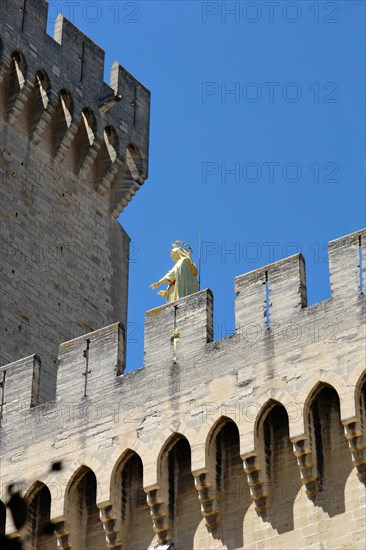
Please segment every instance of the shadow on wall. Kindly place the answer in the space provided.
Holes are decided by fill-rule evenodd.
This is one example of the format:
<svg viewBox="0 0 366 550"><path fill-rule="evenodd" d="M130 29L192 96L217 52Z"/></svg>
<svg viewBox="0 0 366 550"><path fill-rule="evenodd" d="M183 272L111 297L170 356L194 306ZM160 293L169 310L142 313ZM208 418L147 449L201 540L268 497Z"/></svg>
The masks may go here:
<svg viewBox="0 0 366 550"><path fill-rule="evenodd" d="M259 414L256 423L256 449L267 485L268 507L263 514L255 513L241 459L239 430L235 422L227 417L220 417L213 426L207 439L207 465L219 510L218 528L213 536L228 550L235 550L258 541L258 536L286 543L294 536L299 519L307 517L309 528L319 522L319 507L324 513L322 523L325 533L332 530L333 526L348 522L345 503L345 489L348 478L353 474L352 484L359 484L356 475L363 481L362 473L354 471L351 456L340 415L340 401L336 390L328 384L318 383L310 393L305 404L305 430L309 437L320 488L312 499L306 497L290 439L288 417L285 407L277 401L269 401ZM181 434L173 433L164 444L159 454L160 485L166 489L165 505L173 542L177 548L201 548L212 544L212 536L208 532L202 518L198 494L191 471L191 448L187 439ZM122 454L113 471L111 481L111 496L118 535L129 550L139 550L153 545L156 540L143 486L143 464L139 455L129 449ZM99 549L105 546L105 534L97 505L97 481L94 472L86 466L80 466L70 480L66 489L65 507L66 525L73 547L85 550ZM38 481L24 495L28 505L27 537L34 547L46 550L54 540L54 534L44 533L44 526L49 523L51 499L50 491L46 485ZM364 373L356 385L355 397L361 428L365 427L366 379ZM0 536L5 530L6 507L0 501ZM354 491L355 485L350 485L347 490Z"/></svg>
<svg viewBox="0 0 366 550"><path fill-rule="evenodd" d="M228 550L234 550L237 548L242 548L244 544L243 537L243 521L249 507L252 503L250 497L249 490L243 468L243 463L240 457L239 430L233 421L227 421L222 426L220 430L217 434L214 442L216 453L216 484L218 495L218 499L220 507L221 519L219 530L219 538Z"/></svg>
<svg viewBox="0 0 366 550"><path fill-rule="evenodd" d="M125 547L131 550L141 550L141 548L148 548L152 544L153 538L152 522L149 511L150 509L147 503L146 494L143 489L143 466L141 458L134 451L128 451L121 459L112 483L114 487L112 491L113 497L114 509L120 512L117 521L117 528L120 533L120 538L123 542Z"/></svg>
<svg viewBox="0 0 366 550"><path fill-rule="evenodd" d="M344 428L340 418L340 404L338 394L332 386L320 386L313 395L309 411L309 434L315 450L320 489L314 500L314 504L320 507L331 517L345 512L345 484L353 467L350 457L350 453L347 441L344 435Z"/></svg>
<svg viewBox="0 0 366 550"><path fill-rule="evenodd" d="M70 527L71 537L71 546L83 550L96 550L105 547L105 537L102 523L99 518L99 510L96 505L97 483L96 477L93 471L85 466L81 466L74 475L67 490L67 495L65 504L66 520Z"/></svg>
<svg viewBox="0 0 366 550"><path fill-rule="evenodd" d="M193 548L194 537L196 530L202 519L201 512L193 477L191 471L191 449L186 437L180 437L173 445L168 452L167 460L168 468L169 514L170 520L172 527L172 539L177 548Z"/></svg>
<svg viewBox="0 0 366 550"><path fill-rule="evenodd" d="M266 477L268 481L269 499L270 506L265 517L265 521L269 521L274 529L280 534L294 529L294 504L301 486L300 476L289 435L288 415L286 409L281 405L276 403L271 406L269 411L262 422L260 428L262 446L265 459Z"/></svg>
<svg viewBox="0 0 366 550"><path fill-rule="evenodd" d="M51 494L47 486L41 482L37 481L31 488L25 496L28 503L27 524L26 522L27 530L26 537L31 543L31 548L37 548L37 550L47 550L53 546L55 542L55 537L52 531L50 533L48 528L50 520Z"/></svg>

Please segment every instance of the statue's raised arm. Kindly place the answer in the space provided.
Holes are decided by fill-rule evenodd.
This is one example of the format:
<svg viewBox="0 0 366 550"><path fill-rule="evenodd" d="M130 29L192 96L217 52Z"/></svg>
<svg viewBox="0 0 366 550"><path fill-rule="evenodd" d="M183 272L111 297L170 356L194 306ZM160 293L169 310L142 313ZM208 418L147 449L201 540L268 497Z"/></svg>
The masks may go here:
<svg viewBox="0 0 366 550"><path fill-rule="evenodd" d="M157 282L150 285L150 288L155 289L166 282L169 284L166 289L158 292L159 295L165 296L167 302L171 302L183 297L190 295L198 290L198 283L197 279L198 273L197 267L191 258L192 250L188 244L182 241L175 241L172 246L173 247L170 253L171 258L175 261L175 264L169 272L161 279Z"/></svg>

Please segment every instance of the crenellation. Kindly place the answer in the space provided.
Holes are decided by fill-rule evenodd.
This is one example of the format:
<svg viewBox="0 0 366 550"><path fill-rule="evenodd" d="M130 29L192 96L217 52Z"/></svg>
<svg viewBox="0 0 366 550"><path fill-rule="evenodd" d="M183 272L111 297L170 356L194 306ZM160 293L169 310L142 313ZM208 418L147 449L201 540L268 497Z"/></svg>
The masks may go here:
<svg viewBox="0 0 366 550"><path fill-rule="evenodd" d="M57 396L63 400L71 391L81 399L100 393L102 387L113 383L113 377L123 373L124 359L124 338L122 326L118 323L61 344L60 348ZM102 359L105 366L102 371L98 366Z"/></svg>
<svg viewBox="0 0 366 550"><path fill-rule="evenodd" d="M333 298L346 299L347 301L359 299L360 293L360 241L364 251L364 243L366 239L366 234L365 230L361 230L336 240L330 241L328 249L329 256L330 278L331 289ZM365 269L364 264L361 269Z"/></svg>
<svg viewBox="0 0 366 550"><path fill-rule="evenodd" d="M44 0L3 0L0 18L0 137L1 270L0 413L1 475L0 499L7 501L7 485L14 482L23 489L30 508L30 546L52 546L50 535L41 544L37 527L47 515L55 527L54 548L174 548L214 548L218 550L253 548L361 548L365 547L366 404L365 345L365 286L366 231L362 229L328 244L332 298L307 306L305 258L298 254L236 277L235 334L213 340L213 294L207 289L146 312L144 366L125 374L129 238L116 219L144 182L148 172L150 92L115 61L109 85L103 82L104 51L62 16L57 17L54 39L46 34L47 4ZM50 471L49 463L63 460L62 472ZM19 538L7 513L7 532ZM0 505L0 535L5 521L4 508Z"/></svg>
<svg viewBox="0 0 366 550"><path fill-rule="evenodd" d="M96 121L96 139L94 147L88 155L88 161L82 174L85 179L96 157L95 149L103 143L103 131L106 126L114 126L119 136L119 145L118 156L131 181L119 193L115 189L112 212L118 207L120 212L147 177L148 169L147 165L148 153L149 130L148 126L150 95L147 89L116 62L111 69L111 87L103 82L104 64L104 51L61 15L56 20L54 39L46 34L42 25L42 16L36 27L33 19L34 11L47 12L47 3L40 1L36 3L32 0L28 7L23 32L24 37L31 33L33 46L18 40L13 46L13 37L6 33L7 25L6 18L0 33L5 36L3 60L9 63L13 52L17 50L23 61L19 66L20 72L13 67L13 79L21 74L25 81L20 90L14 90L14 104L8 114L8 122L14 126L26 106L34 88L33 76L41 69L50 76L50 85L53 91L69 89L73 97L75 116L81 121L81 111L90 105L94 112ZM64 132L62 148L59 142L51 147L51 154L55 154L58 162L62 161L73 141L74 134L67 132L68 140ZM141 165L137 173L130 173L127 150L132 144L141 158ZM10 20L20 20L23 16L7 2L9 9L5 10ZM52 117L42 113L42 132L46 132L45 121L52 124ZM51 115L58 102L51 98L49 106L44 109ZM39 144L37 132L32 142ZM120 167L120 178L126 177ZM41 52L48 52L44 57L40 57ZM114 88L119 90L118 95Z"/></svg>
<svg viewBox="0 0 366 550"><path fill-rule="evenodd" d="M69 68L68 76L69 82L77 86L84 91L84 87L88 87L95 82L103 83L104 67L104 60L105 56L104 51L87 36L83 33L61 14L56 17L53 39L60 45L58 59L61 64L67 63Z"/></svg>
<svg viewBox="0 0 366 550"><path fill-rule="evenodd" d="M212 317L213 307L213 298L210 290L203 290L189 297L179 300L179 303L168 304L146 312L145 323L145 365L154 364L159 357L160 361L164 359L174 364L180 362L181 357L187 358L187 353L194 356L212 340L213 330L213 321Z"/></svg>
<svg viewBox="0 0 366 550"><path fill-rule="evenodd" d="M245 327L254 326L254 330L257 326L261 329L267 328L266 323L266 269L261 268L250 272L235 278L235 291L236 295L235 306L235 322L236 330L242 332Z"/></svg>
<svg viewBox="0 0 366 550"><path fill-rule="evenodd" d="M1 388L2 392L2 416L6 420L6 416L11 416L15 411L19 412L22 407L34 407L53 399L55 395L55 391L56 373L54 368L53 371L47 366L42 365L41 360L37 355L33 355L12 363L0 368L0 372L2 376Z"/></svg>
<svg viewBox="0 0 366 550"><path fill-rule="evenodd" d="M307 307L307 294L305 274L305 260L301 254L297 254L281 261L274 269L268 269L268 282L270 293L270 315L269 327L273 323L287 323L289 318L296 318L303 308Z"/></svg>
<svg viewBox="0 0 366 550"><path fill-rule="evenodd" d="M246 324L254 323L265 324L270 328L272 322L276 323L285 320L307 306L305 270L305 261L301 253L237 277L235 281L237 323L240 324L240 317L244 318ZM266 302L269 298L268 311L268 320L266 324ZM266 282L268 286L269 294L266 298Z"/></svg>
<svg viewBox="0 0 366 550"><path fill-rule="evenodd" d="M148 90L117 62L112 65L110 77L110 85L116 95L122 98L124 116L120 120L120 124L115 128L122 131L126 124L132 129L132 137L142 134L145 138L141 141L144 146L140 148L141 162L141 167L139 167L139 176L143 180L147 177L148 171L148 167L146 162L147 156L147 151L144 147L148 142L148 134L149 130L144 123L144 121L149 112L150 95ZM123 150L127 151L130 145L134 143L134 138L129 142L123 141ZM121 134L123 139L125 134Z"/></svg>
<svg viewBox="0 0 366 550"><path fill-rule="evenodd" d="M28 0L23 12L17 3L6 0L2 5L0 24L1 67L2 71L0 121L2 138L0 176L3 181L0 200L7 223L2 225L1 239L12 245L13 251L5 254L4 270L1 274L1 285L5 308L1 313L1 326L14 324L13 308L21 310L28 319L28 337L19 334L0 351L0 365L31 354L36 346L45 364L56 364L57 344L68 339L72 324L72 338L118 321L126 327L128 270L128 238L115 219L147 178L150 93L126 69L119 68L119 83L127 99L116 97L114 90L103 81L104 51L61 15L55 25L55 39L46 34L47 4L44 0ZM19 297L11 297L15 289L28 286L28 280L32 281L27 290L28 300L24 308L18 305ZM62 250L72 241L75 246L75 260L71 265ZM49 339L36 333L40 318L48 327ZM106 109L102 100L111 95L115 100ZM98 258L88 251L97 244L99 248ZM35 248L41 243L42 248L39 255ZM130 96L135 98L134 106L130 105ZM24 237L25 223L28 231Z"/></svg>

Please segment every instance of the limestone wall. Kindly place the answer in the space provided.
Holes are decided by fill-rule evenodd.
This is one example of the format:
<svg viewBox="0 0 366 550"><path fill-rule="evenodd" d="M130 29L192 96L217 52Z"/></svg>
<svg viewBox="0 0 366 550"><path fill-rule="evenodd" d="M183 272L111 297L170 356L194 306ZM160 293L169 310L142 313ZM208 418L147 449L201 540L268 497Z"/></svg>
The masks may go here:
<svg viewBox="0 0 366 550"><path fill-rule="evenodd" d="M149 129L149 91L116 62L112 66L110 86L103 82L104 52L69 21L61 16L56 21L54 39L46 34L47 4L45 0L29 0L25 3L9 0L2 0L0 12L0 345L0 366L36 353L41 354L44 368L56 370L58 343L116 322L126 326L129 238L115 219L147 178Z"/></svg>
<svg viewBox="0 0 366 550"><path fill-rule="evenodd" d="M170 540L178 550L279 548L356 549L365 548L365 490L366 468L365 437L366 376L365 359L365 298L361 290L365 282L366 234L365 229L329 243L331 299L307 307L305 260L298 254L236 278L236 334L217 341L212 341L213 297L209 289L145 313L145 368L124 375L120 365L125 350L120 325L114 324L60 345L57 399L47 401L48 372L41 359L33 356L3 367L1 432L3 501L7 483L22 480L30 502L37 498L45 504L47 489L51 494L50 516L56 524L59 548L102 548L103 528L110 548L142 549L160 543L161 548L168 548ZM62 473L49 473L47 464L61 458L65 464ZM172 338L175 326L180 337ZM14 529L8 517L8 531Z"/></svg>

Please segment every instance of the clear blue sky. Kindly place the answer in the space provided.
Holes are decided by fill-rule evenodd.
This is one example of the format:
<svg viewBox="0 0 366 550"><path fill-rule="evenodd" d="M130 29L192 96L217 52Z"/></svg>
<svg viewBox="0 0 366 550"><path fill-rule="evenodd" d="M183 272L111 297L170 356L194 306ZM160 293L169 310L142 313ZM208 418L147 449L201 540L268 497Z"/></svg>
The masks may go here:
<svg viewBox="0 0 366 550"><path fill-rule="evenodd" d="M365 2L361 0L316 1L310 0L268 2L264 0L235 2L165 1L50 1L49 29L57 13L62 12L106 51L106 82L112 62L116 59L152 91L149 178L119 219L132 239L130 273L128 350L128 370L143 365L143 312L164 303L148 286L169 271L171 243L176 239L188 241L194 249L194 258L198 263L198 230L202 227L202 288L210 287L214 291L216 336L221 338L234 329L234 277L301 250L306 260L309 303L321 301L330 296L326 248L327 242L365 226Z"/></svg>

